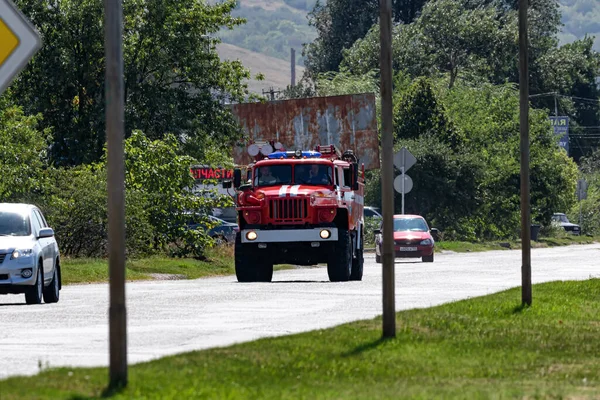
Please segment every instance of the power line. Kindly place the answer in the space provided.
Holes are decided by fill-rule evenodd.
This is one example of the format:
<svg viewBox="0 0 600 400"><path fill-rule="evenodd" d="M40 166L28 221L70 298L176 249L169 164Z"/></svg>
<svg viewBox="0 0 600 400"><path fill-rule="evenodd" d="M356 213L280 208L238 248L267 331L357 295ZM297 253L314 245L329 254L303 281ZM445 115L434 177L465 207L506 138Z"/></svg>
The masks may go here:
<svg viewBox="0 0 600 400"><path fill-rule="evenodd" d="M562 95L556 92L550 92L546 93L542 93L528 96L531 98L540 97L547 97L552 96L566 98L573 99L581 101L586 101L596 103L600 103L600 99L588 98L580 97L576 96Z"/></svg>

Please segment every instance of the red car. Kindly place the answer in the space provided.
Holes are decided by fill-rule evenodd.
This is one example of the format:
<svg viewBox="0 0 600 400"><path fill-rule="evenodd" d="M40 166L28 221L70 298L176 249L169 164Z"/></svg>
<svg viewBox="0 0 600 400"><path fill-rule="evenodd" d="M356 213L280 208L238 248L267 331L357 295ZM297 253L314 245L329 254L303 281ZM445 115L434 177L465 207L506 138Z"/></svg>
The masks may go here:
<svg viewBox="0 0 600 400"><path fill-rule="evenodd" d="M394 245L395 257L400 258L422 258L422 262L434 262L434 240L430 231L438 231L435 229L430 230L427 223L424 218L418 215L394 215L393 223L394 225ZM375 235L376 262L381 264L382 250L382 231L381 228L374 231Z"/></svg>

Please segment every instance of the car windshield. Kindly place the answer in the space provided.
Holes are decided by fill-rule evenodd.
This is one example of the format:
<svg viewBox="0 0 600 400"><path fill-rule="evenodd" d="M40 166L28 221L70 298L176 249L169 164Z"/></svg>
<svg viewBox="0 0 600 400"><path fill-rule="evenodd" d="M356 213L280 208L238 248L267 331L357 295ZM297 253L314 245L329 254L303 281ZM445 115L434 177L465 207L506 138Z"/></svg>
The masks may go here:
<svg viewBox="0 0 600 400"><path fill-rule="evenodd" d="M321 164L301 164L294 167L294 184L315 185L329 185L333 184L333 178L332 169L330 166Z"/></svg>
<svg viewBox="0 0 600 400"><path fill-rule="evenodd" d="M254 186L264 186L284 184L291 184L292 174L292 169L291 165L265 165L257 168L254 173Z"/></svg>
<svg viewBox="0 0 600 400"><path fill-rule="evenodd" d="M31 231L28 217L20 214L12 212L0 211L0 236L29 236L31 233Z"/></svg>
<svg viewBox="0 0 600 400"><path fill-rule="evenodd" d="M398 218L394 220L394 232L409 231L415 231L424 232L428 231L427 225L422 218Z"/></svg>
<svg viewBox="0 0 600 400"><path fill-rule="evenodd" d="M555 215L551 218L555 221L558 222L563 222L567 223L569 222L566 216L567 215Z"/></svg>

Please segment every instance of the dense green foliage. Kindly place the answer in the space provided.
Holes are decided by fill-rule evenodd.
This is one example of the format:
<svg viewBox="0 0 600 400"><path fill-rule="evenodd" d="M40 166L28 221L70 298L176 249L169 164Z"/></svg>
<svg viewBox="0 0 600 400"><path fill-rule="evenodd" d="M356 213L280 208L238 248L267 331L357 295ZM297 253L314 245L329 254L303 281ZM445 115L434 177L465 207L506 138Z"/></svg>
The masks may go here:
<svg viewBox="0 0 600 400"><path fill-rule="evenodd" d="M231 28L242 22L229 14L235 6L235 1L229 0L211 6L194 0L129 0L124 2L124 36L125 116L127 137L136 129L142 129L150 139L160 139L170 132L178 137L185 151L198 158L202 158L207 147L219 145L226 149L240 134L229 112L221 105L221 98L242 99L247 91L243 81L250 76L239 62L221 62L215 48L217 39L206 36L218 32L223 26ZM102 157L105 140L104 87L103 5L99 0L68 0L50 1L17 0L16 4L38 29L45 44L13 86L14 98L27 114L42 113L41 128L52 128L53 140L50 153L52 163L60 165L76 165L98 161Z"/></svg>
<svg viewBox="0 0 600 400"><path fill-rule="evenodd" d="M475 88L460 83L450 90L445 87L447 81L438 82L437 89L430 80L417 79L412 85L399 93L395 108L396 150L404 146L415 155L418 163L407 172L414 182L413 190L405 196L405 212L423 215L436 227L443 231L446 239L463 239L474 240L518 237L520 209L519 184L520 180L518 92L510 85L503 86L485 85ZM574 203L574 187L577 175L576 165L557 146L544 111L532 109L531 122L531 195L533 220L548 225L553 211L569 209ZM370 204L380 205L380 183L378 174L371 174L365 200ZM401 209L401 197L397 194L395 205L396 213Z"/></svg>
<svg viewBox="0 0 600 400"><path fill-rule="evenodd" d="M14 400L32 397L38 399L162 399L457 399L591 399L600 397L600 341L596 340L600 333L600 279L581 280L534 285L535 307L520 307L520 288L430 308L402 311L397 314L397 337L385 340L381 338L382 318L355 322L327 329L172 356L130 366L127 388L106 395L107 368L63 368L46 370L35 376L10 378L0 383L3 400Z"/></svg>
<svg viewBox="0 0 600 400"><path fill-rule="evenodd" d="M356 40L361 39L378 20L379 14L379 0L327 0L316 3L315 7L309 14L310 25L316 29L317 37L313 42L306 45L302 54L306 57L307 75L312 76L329 71L337 71L342 60L343 50L351 47ZM392 0L393 18L395 22L410 23L415 19L426 0Z"/></svg>
<svg viewBox="0 0 600 400"><path fill-rule="evenodd" d="M485 82L500 84L507 82L518 83L518 37L517 14L511 7L499 7L493 2L486 6L484 0L459 2L452 0L428 1L421 14L412 24L395 26L393 40L393 66L396 71L403 71L411 77L447 75L450 89L458 79L475 86ZM530 66L532 105L536 108L544 108L555 111L555 92L559 114L571 117L571 155L577 160L599 142L588 140L590 131L583 127L600 126L600 101L594 100L600 98L597 78L600 74L600 53L593 51L593 39L587 38L559 47L557 38L560 16L554 0L537 0L532 2L530 14ZM344 54L342 68L356 74L361 74L379 68L379 30L377 24L363 38L358 40Z"/></svg>
<svg viewBox="0 0 600 400"><path fill-rule="evenodd" d="M204 231L186 228L188 223L200 223L211 228L206 216L212 207L222 206L225 199L212 193L195 194L192 190L194 182L189 169L192 164L230 161L226 154L232 142L239 139L241 131L227 107L223 105L224 99L240 100L248 94L244 81L249 75L239 62L221 62L215 50L216 39L206 36L224 27L234 27L242 21L229 15L236 2L227 1L212 5L193 0L175 1L128 0L124 2L124 55L126 152L126 244L128 255L165 252L202 258L205 249L213 243ZM0 136L2 140L0 201L29 202L41 207L55 231L63 254L75 256L105 256L107 251L107 191L104 123L104 39L102 2L94 0L75 1L71 0L45 1L18 0L18 5L40 31L45 44L8 92L0 98Z"/></svg>
<svg viewBox="0 0 600 400"><path fill-rule="evenodd" d="M593 235L600 235L600 148L591 155L582 159L580 169L582 174L581 178L587 182L588 187L587 194L587 198L573 207L569 215L571 222L579 223L579 215L580 209L582 219L581 223L582 233Z"/></svg>
<svg viewBox="0 0 600 400"><path fill-rule="evenodd" d="M43 132L38 129L36 117L25 117L19 106L7 105L7 96L0 99L6 108L0 108L0 136L3 140L5 150L0 157L3 173L0 183L0 202L24 202L36 204L43 210L50 225L54 228L62 254L74 256L104 256L107 252L107 187L105 158L96 163L70 167L54 167L48 163L45 150L47 146ZM206 216L212 207L221 206L230 200L213 194L199 196L192 192L194 181L188 168L195 162L191 157L179 155L179 143L172 135L168 135L162 140L150 140L140 132L136 132L125 142L126 158L126 246L128 255L135 255L168 252L173 255L187 255L201 258L206 247L211 246L212 241L204 231L185 228L188 222L203 222L207 227L211 226Z"/></svg>
<svg viewBox="0 0 600 400"><path fill-rule="evenodd" d="M31 193L39 190L46 159L46 154L50 137L47 130L43 131L38 129L40 116L25 116L22 109L10 103L8 94L0 98L0 169L2 173L0 181L0 200L11 201L25 197Z"/></svg>

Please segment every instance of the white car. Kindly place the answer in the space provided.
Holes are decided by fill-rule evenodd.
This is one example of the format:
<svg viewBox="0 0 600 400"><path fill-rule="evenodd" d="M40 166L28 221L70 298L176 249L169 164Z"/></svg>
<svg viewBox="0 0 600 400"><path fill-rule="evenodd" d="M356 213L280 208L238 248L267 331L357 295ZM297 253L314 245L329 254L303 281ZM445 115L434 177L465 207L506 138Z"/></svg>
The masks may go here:
<svg viewBox="0 0 600 400"><path fill-rule="evenodd" d="M26 304L40 304L43 300L47 303L56 303L59 299L59 292L61 288L61 277L58 246L54 236L54 230L48 226L44 217L39 209L35 205L4 203L0 203L0 294L25 294Z"/></svg>

